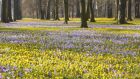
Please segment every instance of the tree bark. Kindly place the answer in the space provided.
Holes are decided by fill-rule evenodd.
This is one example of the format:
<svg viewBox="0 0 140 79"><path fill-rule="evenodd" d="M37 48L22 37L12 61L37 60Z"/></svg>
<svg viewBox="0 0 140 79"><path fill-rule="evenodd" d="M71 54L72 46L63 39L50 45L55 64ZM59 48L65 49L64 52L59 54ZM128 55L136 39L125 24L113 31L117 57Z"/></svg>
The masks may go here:
<svg viewBox="0 0 140 79"><path fill-rule="evenodd" d="M89 1L87 3L86 16L87 16L86 20L88 21L90 16L90 0L86 0Z"/></svg>
<svg viewBox="0 0 140 79"><path fill-rule="evenodd" d="M64 4L65 16L65 22L63 23L68 24L69 17L68 8L68 0L64 0Z"/></svg>
<svg viewBox="0 0 140 79"><path fill-rule="evenodd" d="M22 18L21 5L21 1L19 0L14 0L14 21L19 20L23 19Z"/></svg>
<svg viewBox="0 0 140 79"><path fill-rule="evenodd" d="M115 0L116 4L116 9L115 16L115 20L117 20L118 22L119 18L119 0Z"/></svg>
<svg viewBox="0 0 140 79"><path fill-rule="evenodd" d="M87 19L86 14L86 9L85 0L80 0L81 2L81 28L88 28L87 23L86 17Z"/></svg>
<svg viewBox="0 0 140 79"><path fill-rule="evenodd" d="M109 0L107 2L107 16L108 18L112 18L113 17L112 6L113 6L111 1Z"/></svg>
<svg viewBox="0 0 140 79"><path fill-rule="evenodd" d="M56 20L60 20L59 17L59 0L55 0L56 5L55 3L56 7L55 8L56 12L55 10L56 13L55 16L56 14L55 19Z"/></svg>
<svg viewBox="0 0 140 79"><path fill-rule="evenodd" d="M47 15L46 19L48 19L49 21L50 17L50 12L51 4L51 0L48 0L47 9Z"/></svg>
<svg viewBox="0 0 140 79"><path fill-rule="evenodd" d="M13 21L12 17L12 13L11 4L11 0L8 0L8 13L9 21L12 22Z"/></svg>
<svg viewBox="0 0 140 79"><path fill-rule="evenodd" d="M120 6L119 19L119 23L122 24L126 24L127 22L125 18L126 16L126 0L120 0Z"/></svg>
<svg viewBox="0 0 140 79"><path fill-rule="evenodd" d="M78 0L76 0L76 17L79 18L80 16L80 1Z"/></svg>
<svg viewBox="0 0 140 79"><path fill-rule="evenodd" d="M132 8L132 0L128 0L128 16L127 20L132 21L132 10L131 12Z"/></svg>
<svg viewBox="0 0 140 79"><path fill-rule="evenodd" d="M139 0L135 0L135 16L136 18L140 18L140 4Z"/></svg>
<svg viewBox="0 0 140 79"><path fill-rule="evenodd" d="M8 12L8 0L2 0L2 10L1 17L1 21L5 23L9 23Z"/></svg>
<svg viewBox="0 0 140 79"><path fill-rule="evenodd" d="M95 19L94 13L94 9L93 0L89 0L90 2L88 3L90 3L89 7L90 5L90 13L91 11L90 15L91 14L90 18L90 22L96 22Z"/></svg>

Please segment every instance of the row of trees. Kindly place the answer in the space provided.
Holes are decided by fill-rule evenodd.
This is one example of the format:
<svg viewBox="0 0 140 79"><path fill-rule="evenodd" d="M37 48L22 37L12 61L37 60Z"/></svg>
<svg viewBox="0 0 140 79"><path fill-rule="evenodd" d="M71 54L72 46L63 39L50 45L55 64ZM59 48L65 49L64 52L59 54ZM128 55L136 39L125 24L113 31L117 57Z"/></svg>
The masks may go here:
<svg viewBox="0 0 140 79"><path fill-rule="evenodd" d="M82 28L86 28L88 27L87 22L90 18L90 22L95 22L95 17L100 16L106 16L109 18L115 17L118 23L122 24L127 23L127 21L128 20L132 21L132 15L135 14L135 17L140 18L140 2L139 0L27 0L22 0L25 3L22 3L24 5L26 5L26 3L29 3L28 1L30 1L30 5L30 6L27 7L30 8L30 14L34 15L32 17L40 19L45 19L49 20L51 19L55 20L59 20L59 17L64 17L65 21L63 21L67 24L70 16L72 17L81 18L81 26ZM2 22L8 22L17 20L22 18L21 13L22 15L21 11L21 0L6 0L2 0L2 16L1 18ZM127 18L127 20L126 21L126 16ZM132 10L136 9L135 10L135 11Z"/></svg>
<svg viewBox="0 0 140 79"><path fill-rule="evenodd" d="M1 21L5 23L8 23L13 21L20 20L22 18L21 7L21 0L2 0L2 7L1 11L2 9L1 14Z"/></svg>

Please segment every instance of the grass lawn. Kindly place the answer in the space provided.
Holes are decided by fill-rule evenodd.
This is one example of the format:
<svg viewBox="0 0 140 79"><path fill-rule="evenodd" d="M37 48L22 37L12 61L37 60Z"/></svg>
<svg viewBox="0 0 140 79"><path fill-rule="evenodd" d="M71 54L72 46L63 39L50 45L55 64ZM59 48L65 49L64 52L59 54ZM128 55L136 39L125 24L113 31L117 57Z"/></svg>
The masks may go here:
<svg viewBox="0 0 140 79"><path fill-rule="evenodd" d="M113 25L116 25L116 21L117 22L114 18L95 18L96 22L90 24L106 25L111 25L109 24ZM45 20L35 19L27 18L23 18L23 20L19 20L19 22L45 22L50 20ZM129 24L122 24L125 25L140 25L140 19L135 19L132 21L128 21L128 23L131 23ZM79 18L70 18L70 21L68 22L79 22L82 20ZM64 19L65 18L60 18L60 21L63 21ZM52 22L54 22L53 19Z"/></svg>

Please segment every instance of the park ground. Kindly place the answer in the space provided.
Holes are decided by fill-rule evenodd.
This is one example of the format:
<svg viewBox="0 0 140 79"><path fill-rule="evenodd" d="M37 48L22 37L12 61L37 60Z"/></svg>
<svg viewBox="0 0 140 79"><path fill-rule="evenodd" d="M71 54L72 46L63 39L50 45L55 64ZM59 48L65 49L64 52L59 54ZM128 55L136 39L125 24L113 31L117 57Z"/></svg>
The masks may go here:
<svg viewBox="0 0 140 79"><path fill-rule="evenodd" d="M48 79L46 78L55 79L112 79L140 79L140 20L138 19L123 25L117 25L115 20L111 18L110 19L104 18L96 18L97 22L93 23L88 23L89 28L83 29L85 28L80 28L80 19L70 19L69 24L64 24L63 19L60 21L50 21L34 19L25 18L22 20L5 24L1 23L0 26L0 79L10 78L16 79L14 78L33 79Z"/></svg>

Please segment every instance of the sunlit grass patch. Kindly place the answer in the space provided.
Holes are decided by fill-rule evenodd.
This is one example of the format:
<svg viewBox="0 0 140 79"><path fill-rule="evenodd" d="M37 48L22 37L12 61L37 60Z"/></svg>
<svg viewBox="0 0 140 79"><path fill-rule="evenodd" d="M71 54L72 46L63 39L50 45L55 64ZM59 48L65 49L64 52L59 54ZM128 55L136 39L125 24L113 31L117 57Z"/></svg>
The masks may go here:
<svg viewBox="0 0 140 79"><path fill-rule="evenodd" d="M52 27L45 28L41 27L43 28L39 27L41 28L28 27L22 27L20 28L0 28L1 31L46 31L44 30L49 31L57 31L61 29L59 28L50 28Z"/></svg>
<svg viewBox="0 0 140 79"><path fill-rule="evenodd" d="M132 29L125 29L111 28L87 28L83 29L74 27L76 28L69 28L55 27L29 27L15 28L5 28L1 27L0 30L1 31L55 31L53 32L57 31L61 31L68 32L76 30L74 31L78 30L76 31L81 30L87 30L91 31L92 30L104 32L112 32L116 33L131 34L140 33L140 30Z"/></svg>
<svg viewBox="0 0 140 79"><path fill-rule="evenodd" d="M116 33L129 34L133 34L140 33L140 30L128 29L119 29L115 28L117 29L113 28L94 28L95 31L110 32Z"/></svg>
<svg viewBox="0 0 140 79"><path fill-rule="evenodd" d="M61 31L68 32L76 30L74 31L78 30L76 31L81 30L87 30L91 31L92 30L104 32L112 32L116 33L131 34L140 33L140 30L134 29L126 29L112 28L106 28L108 27L104 28L88 28L82 29L77 27L73 28L69 28L57 27L28 27L14 28L6 28L2 27L1 26L0 31L55 31L53 32L57 31Z"/></svg>
<svg viewBox="0 0 140 79"><path fill-rule="evenodd" d="M132 21L127 21L130 23L136 25L140 25L140 19L135 19Z"/></svg>
<svg viewBox="0 0 140 79"><path fill-rule="evenodd" d="M89 22L90 20L90 18L88 22L90 23L88 24L92 24L103 25L114 25L116 22L117 21L113 18L95 18L96 22Z"/></svg>
<svg viewBox="0 0 140 79"><path fill-rule="evenodd" d="M95 18L96 22L95 22L91 24L97 24L101 25L99 24L104 25L121 25L125 26L134 25L140 25L140 19L135 19L132 21L128 21L128 24L117 24L117 20L114 19L116 18Z"/></svg>
<svg viewBox="0 0 140 79"><path fill-rule="evenodd" d="M35 19L31 18L23 18L22 20L18 20L18 22L47 22L47 21L51 22L55 22L64 21L64 18L60 18L60 20L55 20L51 19L49 20L43 19L45 20L39 19L33 18ZM80 18L69 18L69 21L76 21L80 22Z"/></svg>
<svg viewBox="0 0 140 79"><path fill-rule="evenodd" d="M135 19L132 21L128 21L128 24L117 24L117 20L114 19L116 18L95 18L96 22L92 23L89 24L97 24L101 25L99 24L104 25L122 25L126 26L131 25L140 25L140 19ZM26 18L21 19L23 20L18 20L18 22L58 22L62 21L60 22L64 21L64 18L59 18L61 19L57 21L53 20L42 20L38 19ZM81 22L81 19L79 18L69 18L69 22Z"/></svg>
<svg viewBox="0 0 140 79"><path fill-rule="evenodd" d="M47 27L49 28L45 27L47 28L43 27L45 28L41 27L35 27L37 28L30 27L26 27L24 28L19 28L19 30L22 29L20 30L25 30L29 31L27 30L32 31L58 31L62 28L58 28L56 27L57 28L53 27Z"/></svg>
<svg viewBox="0 0 140 79"><path fill-rule="evenodd" d="M44 22L48 20L35 19L31 18L24 18L21 20L16 20L19 22L39 22L44 21Z"/></svg>
<svg viewBox="0 0 140 79"><path fill-rule="evenodd" d="M77 30L81 30L81 28L75 28L77 27L73 28L69 28L57 27L28 27L14 28L6 28L2 27L1 26L0 31L68 31Z"/></svg>

